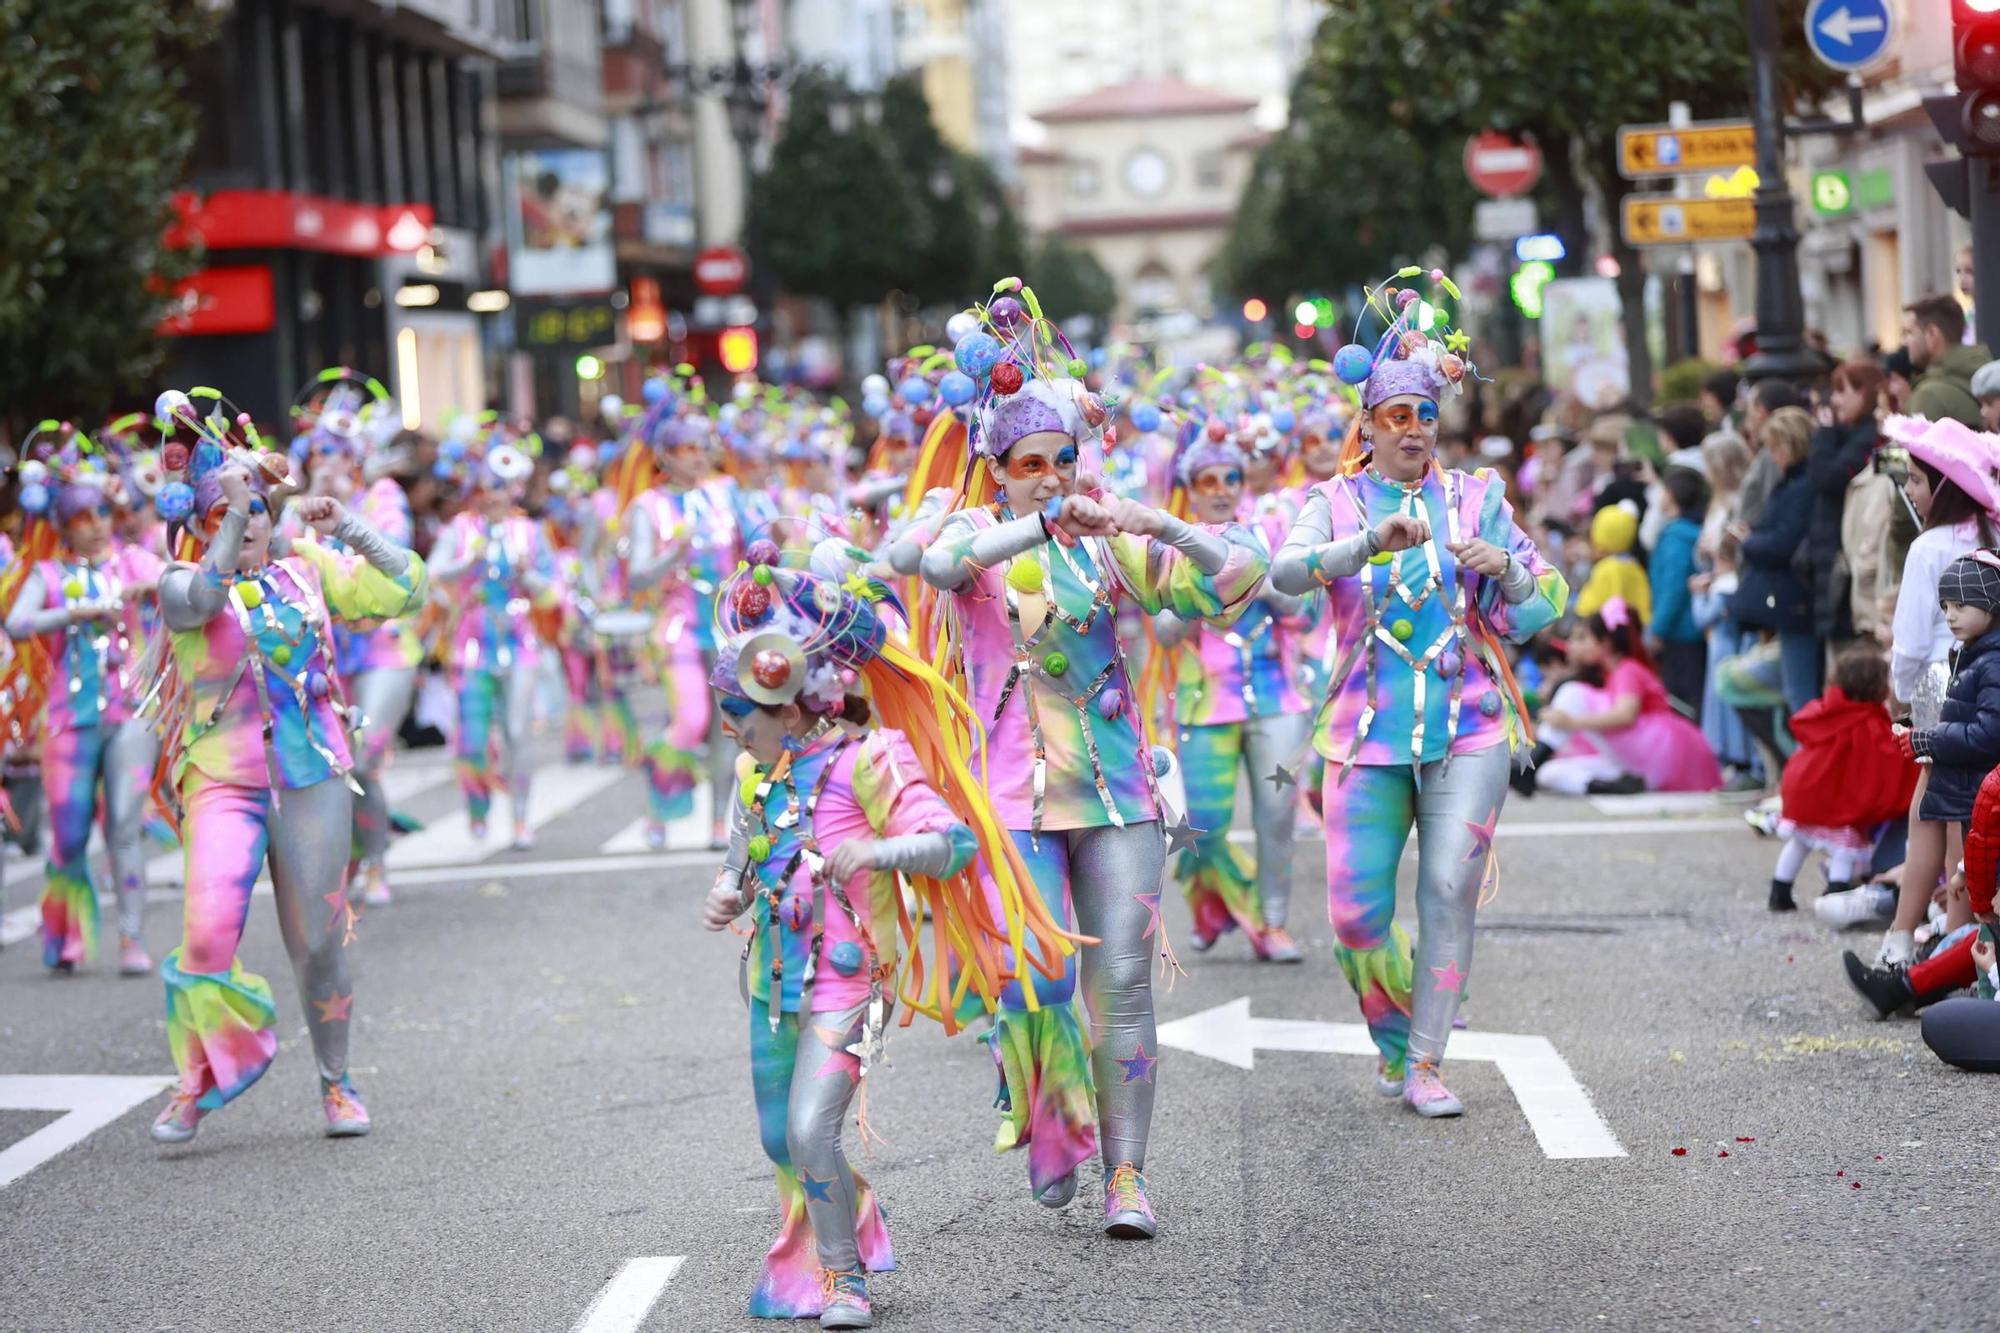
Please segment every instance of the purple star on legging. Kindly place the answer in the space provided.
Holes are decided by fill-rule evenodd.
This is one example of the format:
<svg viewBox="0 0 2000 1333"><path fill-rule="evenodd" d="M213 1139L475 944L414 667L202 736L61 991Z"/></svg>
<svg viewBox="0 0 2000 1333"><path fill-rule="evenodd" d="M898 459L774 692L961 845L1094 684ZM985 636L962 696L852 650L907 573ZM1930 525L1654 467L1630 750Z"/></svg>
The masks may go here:
<svg viewBox="0 0 2000 1333"><path fill-rule="evenodd" d="M801 1170L800 1179L803 1190L809 1200L825 1203L830 1202L830 1180L824 1181L815 1180L808 1172Z"/></svg>
<svg viewBox="0 0 2000 1333"><path fill-rule="evenodd" d="M1124 1072L1121 1083L1129 1083L1142 1080L1152 1083L1154 1067L1157 1063L1157 1058L1147 1055L1141 1042L1132 1058L1116 1058L1114 1062L1121 1066Z"/></svg>

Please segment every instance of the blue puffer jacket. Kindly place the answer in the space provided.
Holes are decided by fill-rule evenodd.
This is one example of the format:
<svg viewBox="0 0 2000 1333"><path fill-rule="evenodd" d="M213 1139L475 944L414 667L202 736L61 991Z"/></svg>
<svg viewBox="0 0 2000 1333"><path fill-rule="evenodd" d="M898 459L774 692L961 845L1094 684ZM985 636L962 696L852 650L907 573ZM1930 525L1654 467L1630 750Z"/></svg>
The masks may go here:
<svg viewBox="0 0 2000 1333"><path fill-rule="evenodd" d="M1804 461L1794 464L1771 492L1754 526L1742 544L1743 557L1737 591L1730 605L1730 617L1742 625L1788 633L1811 633L1813 629L1812 592L1794 564L1810 528L1814 499Z"/></svg>
<svg viewBox="0 0 2000 1333"><path fill-rule="evenodd" d="M1927 821L1969 821L1978 789L1988 772L2000 765L2000 628L1956 649L1953 674L1936 728L1911 733L1911 743L1919 757L1932 760L1929 782L1919 813Z"/></svg>

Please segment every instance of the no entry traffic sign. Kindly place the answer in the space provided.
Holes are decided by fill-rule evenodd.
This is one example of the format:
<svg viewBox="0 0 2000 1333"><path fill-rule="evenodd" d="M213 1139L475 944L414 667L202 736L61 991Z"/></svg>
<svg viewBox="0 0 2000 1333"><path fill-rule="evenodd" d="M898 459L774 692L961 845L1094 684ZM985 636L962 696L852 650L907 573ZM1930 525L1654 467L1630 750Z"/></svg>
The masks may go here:
<svg viewBox="0 0 2000 1333"><path fill-rule="evenodd" d="M1464 150L1464 164L1469 180L1477 190L1491 198L1509 198L1525 194L1539 181L1543 167L1543 154L1532 140L1488 129L1470 138Z"/></svg>

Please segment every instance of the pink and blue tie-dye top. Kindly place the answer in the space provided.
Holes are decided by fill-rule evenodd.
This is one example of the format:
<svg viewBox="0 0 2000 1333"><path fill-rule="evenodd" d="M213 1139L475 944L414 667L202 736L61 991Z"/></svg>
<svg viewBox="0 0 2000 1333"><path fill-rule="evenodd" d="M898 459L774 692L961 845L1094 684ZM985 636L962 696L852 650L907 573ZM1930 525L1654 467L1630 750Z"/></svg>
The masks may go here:
<svg viewBox="0 0 2000 1333"><path fill-rule="evenodd" d="M748 914L755 931L748 959L752 996L768 1003L772 987L773 937L782 949L782 1011L799 1010L809 961L816 946L811 1013L847 1009L869 997L871 973L880 966L893 972L898 956L898 876L892 871L863 870L841 885L838 897L830 884L817 884L805 863L803 830L808 805L814 842L822 858L846 841L940 832L952 835L959 868L975 854L974 836L929 785L903 733L881 728L856 741L837 729L794 757L787 776L766 796L764 824L750 816L750 829L771 839L768 857L749 866L743 884L760 895ZM766 894L775 886L779 891L775 911Z"/></svg>
<svg viewBox="0 0 2000 1333"><path fill-rule="evenodd" d="M422 659L422 651L411 618L400 618L382 623L336 623L333 629L337 669L344 680L372 671L413 669ZM385 476L368 487L354 508L359 518L393 544L409 549L413 540L412 514L402 486ZM350 554L336 538L322 536L297 521L295 511L286 510L284 530L293 542L317 542L338 554Z"/></svg>
<svg viewBox="0 0 2000 1333"><path fill-rule="evenodd" d="M1303 614L1274 606L1260 581L1259 590L1223 621L1199 621L1174 655L1175 719L1180 726L1219 725L1306 711L1312 705L1299 689L1300 644L1309 619ZM1269 510L1233 526L1232 541L1255 544L1269 557L1281 544L1290 524L1290 515Z"/></svg>
<svg viewBox="0 0 2000 1333"><path fill-rule="evenodd" d="M1318 484L1309 494L1299 523L1343 541L1395 514L1421 517L1430 524L1431 540L1416 548L1376 556L1355 576L1333 579L1325 589L1340 650L1334 696L1317 718L1315 746L1328 760L1373 765L1406 765L1489 748L1510 738L1509 705L1487 648L1453 622L1475 612L1499 638L1520 643L1559 618L1568 597L1567 584L1513 520L1502 479L1486 468L1470 474L1433 468L1421 482L1408 486L1387 481L1370 470ZM1509 605L1500 595L1499 582L1458 566L1448 546L1476 537L1507 551L1534 576L1534 593L1524 602Z"/></svg>
<svg viewBox="0 0 2000 1333"><path fill-rule="evenodd" d="M62 630L42 636L55 672L49 683L43 721L43 734L51 736L79 728L119 723L130 719L142 688L135 676L151 633L157 630L153 593L166 563L144 547L120 543L99 563L54 559L36 567L45 609L122 599L123 606L116 618L104 621L78 620Z"/></svg>
<svg viewBox="0 0 2000 1333"><path fill-rule="evenodd" d="M460 671L503 671L536 661L539 640L530 615L537 606L554 606L556 597L554 557L539 522L518 513L494 522L470 511L455 516L445 530L459 561L470 561L452 574L438 591L455 616L449 643L450 659ZM531 577L543 583L539 592L529 586Z"/></svg>
<svg viewBox="0 0 2000 1333"><path fill-rule="evenodd" d="M738 562L741 552L737 515L732 503L733 487L707 483L687 490L652 489L635 498L634 504L645 508L657 543L656 553L674 547L682 553L666 582L642 593L635 599L660 608L658 635L670 651L691 629L702 652L712 652L715 642L714 593Z"/></svg>
<svg viewBox="0 0 2000 1333"><path fill-rule="evenodd" d="M973 712L987 730L980 756L991 801L1002 825L1013 830L1056 830L1136 823L1156 818L1150 761L1139 709L1116 633L1117 605L1128 596L1148 615L1168 608L1187 620L1219 615L1247 596L1268 565L1250 546L1232 544L1224 569L1211 578L1173 547L1126 533L1108 540L1085 539L1070 547L1052 539L995 569L970 569L971 581L952 595ZM1001 521L993 509L959 510L942 526L935 541L964 565L975 534ZM1013 576L1036 589L1026 593L1009 580L1011 567L1024 562L1035 570Z"/></svg>
<svg viewBox="0 0 2000 1333"><path fill-rule="evenodd" d="M327 642L331 622L386 619L406 614L423 601L426 567L412 554L403 576L391 578L357 556L339 554L318 543L300 542L290 556L226 579L205 570L200 576L229 585L228 605L197 629L171 631L170 647L192 702L173 779L178 784L189 767L216 781L252 788L299 789L347 772L352 765L344 729L333 704L338 687Z"/></svg>

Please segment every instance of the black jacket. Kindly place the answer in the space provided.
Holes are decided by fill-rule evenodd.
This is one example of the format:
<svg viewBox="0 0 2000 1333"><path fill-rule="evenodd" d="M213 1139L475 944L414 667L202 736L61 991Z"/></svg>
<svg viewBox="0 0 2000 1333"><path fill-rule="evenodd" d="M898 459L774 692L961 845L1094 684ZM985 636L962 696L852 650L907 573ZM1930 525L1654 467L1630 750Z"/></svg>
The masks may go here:
<svg viewBox="0 0 2000 1333"><path fill-rule="evenodd" d="M1797 569L1795 561L1807 537L1813 514L1813 499L1805 461L1801 461L1785 472L1769 496L1753 528L1742 544L1743 560L1738 589L1730 605L1730 618L1742 625L1786 633L1812 633L1812 591Z"/></svg>
<svg viewBox="0 0 2000 1333"><path fill-rule="evenodd" d="M1936 727L1911 734L1911 742L1918 755L1933 760L1929 782L1919 813L1926 820L1969 820L1978 788L1988 772L2000 764L2000 628L1955 649L1954 671Z"/></svg>
<svg viewBox="0 0 2000 1333"><path fill-rule="evenodd" d="M1836 424L1819 428L1811 439L1807 472L1814 502L1806 544L1811 571L1814 631L1824 638L1846 638L1854 635L1847 578L1840 576L1841 530L1848 485L1867 465L1877 445L1877 426L1872 417L1854 425Z"/></svg>

